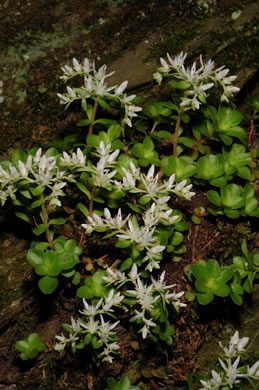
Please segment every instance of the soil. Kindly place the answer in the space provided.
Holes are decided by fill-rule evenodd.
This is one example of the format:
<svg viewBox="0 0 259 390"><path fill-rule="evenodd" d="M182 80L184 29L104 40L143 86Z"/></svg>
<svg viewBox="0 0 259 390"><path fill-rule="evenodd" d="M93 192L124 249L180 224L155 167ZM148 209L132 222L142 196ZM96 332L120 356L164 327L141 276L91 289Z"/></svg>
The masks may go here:
<svg viewBox="0 0 259 390"><path fill-rule="evenodd" d="M56 93L64 91L60 67L71 63L72 58L90 58L100 65L106 62L116 73L111 82L118 83L129 79L129 90L150 100L167 96L167 87L159 88L152 82L152 74L157 66L159 57L168 52L172 55L187 49L190 62L201 53L208 58L212 57L219 66L225 64L238 75L237 83L242 88L235 102L245 113L249 108L245 101L258 91L257 72L259 59L256 48L259 4L255 1L223 0L198 1L194 0L173 1L143 0L59 0L17 1L3 0L0 6L0 45L1 55L0 94L3 98L0 104L1 127L0 134L0 160L8 159L15 148L28 150L34 146L44 146L49 141L73 133L77 122L82 116L80 107L66 110L59 103ZM186 376L197 371L206 376L214 366L217 359L217 343L222 337L226 341L237 327L242 335L251 337L250 353L258 353L259 340L257 326L258 322L259 289L257 284L252 298L247 296L245 304L238 308L227 300L216 300L208 309L192 302L174 318L175 335L172 346L168 347L141 342L133 327L119 329L121 355L112 365L106 364L97 367L91 363L90 355L86 351L75 355L69 352L60 357L52 351L55 335L61 333L61 322L70 322L70 317L75 316L81 302L75 295L75 291L60 289L50 297L40 294L37 284L37 279L26 260L31 238L30 230L15 218L12 209L0 209L0 306L0 390L23 390L78 389L105 390L107 377L112 375L118 379L124 374L129 375L132 383L145 390L167 390L187 389ZM190 288L184 273L185 266L202 257L207 259L216 257L221 261L238 253L243 235L250 239L250 250L258 251L258 236L255 221L230 222L222 221L224 228L220 233L216 221L207 217L201 217L201 225L190 224L188 235L185 239L186 252L181 262L175 258L165 266L168 284L177 283L179 290ZM46 346L43 357L39 360L22 362L14 346L15 342L33 332L39 333ZM192 213L196 207L206 206L207 199L203 192L199 192L188 206L188 212ZM186 210L185 203L176 205L178 209ZM239 18L233 18L233 13L241 10Z"/></svg>

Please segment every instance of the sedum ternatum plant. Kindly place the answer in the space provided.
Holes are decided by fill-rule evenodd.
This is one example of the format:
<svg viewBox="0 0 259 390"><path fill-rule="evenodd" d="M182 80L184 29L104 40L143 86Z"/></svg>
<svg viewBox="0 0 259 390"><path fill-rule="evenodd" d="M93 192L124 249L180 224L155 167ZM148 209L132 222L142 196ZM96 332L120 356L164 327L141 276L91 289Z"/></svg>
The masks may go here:
<svg viewBox="0 0 259 390"><path fill-rule="evenodd" d="M187 54L181 53L174 58L161 59L161 65L153 77L160 83L167 78L172 89L172 100L148 103L143 109L138 105L142 99L126 94L127 80L119 85L109 86L108 81L113 72L108 72L105 64L98 69L93 61L86 59L81 63L74 58L71 66L63 65L61 78L66 84L66 92L57 94L61 103L71 108L73 103L80 101L84 117L77 124L80 132L52 142L46 150L36 147L28 151L14 150L10 161L0 162L0 198L2 206L12 202L18 217L31 224L33 233L38 239L33 241L26 257L39 277L38 285L43 294L52 294L57 288L69 288L78 285L77 296L82 299L81 310L71 318L71 324L62 324L65 334L56 335L55 350L63 353L69 344L73 353L82 348L90 348L96 365L103 361L111 363L120 350L120 328L128 321L137 331L141 338L172 344L174 331L173 320L181 308L186 308L184 287L174 284L164 268L171 260L180 261L187 251L188 240L184 234L193 223L187 211L196 195L196 189L206 191L210 203L202 215L223 216L233 219L259 216L259 210L251 178L250 163L255 163L252 155L246 146L246 131L240 126L243 116L227 104L238 89L231 84L237 76L229 76L229 70L224 67L217 68L211 60L204 62L202 57L190 67L186 66ZM219 265L217 259L201 260L191 266L189 278L198 291L198 304L208 304L216 297L231 297L236 304L241 304L244 291L251 292L258 265L257 257L250 254L243 244L243 254L253 262L253 268L247 267L246 260L236 256L230 266ZM214 381L225 387L227 379L213 371L213 382L203 382L204 389L212 389ZM211 90L219 94L220 107L208 105ZM237 363L228 360L220 364L228 376L230 368L237 369ZM70 85L75 77L79 86ZM246 371L252 378L254 368ZM101 257L95 262L95 252ZM87 255L87 266L83 263ZM86 131L82 141L84 127Z"/></svg>
<svg viewBox="0 0 259 390"><path fill-rule="evenodd" d="M220 354L221 358L219 358L220 368L220 372L213 370L211 372L211 379L207 380L200 380L201 385L200 390L220 390L239 389L243 388L243 383L247 380L250 384L252 388L256 389L256 385L255 382L259 380L259 361L255 362L252 366L242 363L242 357L247 355L246 348L249 341L248 337L239 338L239 333L237 330L232 337L228 347L224 347L220 341L219 344L222 351Z"/></svg>
<svg viewBox="0 0 259 390"><path fill-rule="evenodd" d="M141 277L136 263L131 268L127 275L123 272L117 271L107 268L107 276L102 277L104 281L109 289L109 293L93 304L88 303L86 299L83 298L84 309L79 312L84 316L76 320L71 317L71 325L63 324L63 328L69 333L69 338L63 336L56 336L58 342L55 346L55 350L62 351L67 345L71 345L72 351L84 348L90 345L93 350L93 358L97 363L99 359L112 363L113 355L119 352L118 337L114 331L120 321L111 322L105 321L104 316L108 317L116 318L114 314L116 307L128 313L128 305L133 315L130 319L130 322L136 322L140 328L139 332L144 340L148 336L157 341L157 334L161 340L171 345L174 332L174 328L169 324L168 318L170 307L177 311L182 307L187 306L180 299L184 292L179 292L169 291L177 285L166 285L164 280L165 276L165 271L160 276L158 280L151 277L151 283L145 283ZM119 292L116 291L124 285L129 286L130 289Z"/></svg>

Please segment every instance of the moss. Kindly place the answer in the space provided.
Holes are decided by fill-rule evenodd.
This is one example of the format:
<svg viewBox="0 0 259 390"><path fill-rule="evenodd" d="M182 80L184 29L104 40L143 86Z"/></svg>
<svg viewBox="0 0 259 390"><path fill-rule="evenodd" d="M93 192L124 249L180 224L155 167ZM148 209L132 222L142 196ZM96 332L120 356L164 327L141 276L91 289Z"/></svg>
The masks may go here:
<svg viewBox="0 0 259 390"><path fill-rule="evenodd" d="M217 57L217 65L219 66L224 65L233 72L237 73L247 67L251 69L257 69L259 64L259 56L257 48L259 44L258 27L258 18L253 18L253 19L237 28L233 31L231 27L226 31L222 33L218 32L214 32L210 34L210 41L219 53ZM230 40L234 43L229 44Z"/></svg>
<svg viewBox="0 0 259 390"><path fill-rule="evenodd" d="M1 285L0 294L0 305L2 309L6 308L8 306L14 301L22 297L23 295L22 289L18 288L10 289L8 283L7 279L3 276L1 274L0 279L0 287Z"/></svg>
<svg viewBox="0 0 259 390"><path fill-rule="evenodd" d="M181 26L177 28L173 27L175 28L170 27L161 37L159 41L155 42L150 51L150 55L148 59L152 59L153 58L157 59L160 57L164 57L167 52L171 55L177 54L182 51L188 51L188 47L190 40L193 36L193 29L187 30Z"/></svg>
<svg viewBox="0 0 259 390"><path fill-rule="evenodd" d="M222 259L226 259L232 257L236 255L240 255L241 251L241 245L243 240L246 239L249 241L252 239L253 235L250 224L250 222L245 222L241 223L229 223L226 225L222 234L222 238L219 244L221 248L225 248L221 256Z"/></svg>

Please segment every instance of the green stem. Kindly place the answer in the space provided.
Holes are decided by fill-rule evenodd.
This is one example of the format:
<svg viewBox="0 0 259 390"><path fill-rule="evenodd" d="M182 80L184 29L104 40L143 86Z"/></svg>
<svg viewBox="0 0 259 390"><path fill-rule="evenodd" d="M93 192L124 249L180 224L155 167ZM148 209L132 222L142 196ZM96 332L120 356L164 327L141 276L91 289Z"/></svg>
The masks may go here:
<svg viewBox="0 0 259 390"><path fill-rule="evenodd" d="M89 127L88 136L91 136L93 132L93 127L96 115L97 108L98 106L98 97L95 101L91 117L91 122Z"/></svg>
<svg viewBox="0 0 259 390"><path fill-rule="evenodd" d="M123 141L125 143L126 142L125 133L125 125L124 121L121 121L121 129Z"/></svg>
<svg viewBox="0 0 259 390"><path fill-rule="evenodd" d="M177 122L176 120L175 130L173 136L173 155L176 156L177 156L177 147L178 141L179 131L181 120L181 114L183 113L184 109L184 107L181 107L178 113Z"/></svg>
<svg viewBox="0 0 259 390"><path fill-rule="evenodd" d="M153 133L155 129L159 122L157 122L155 121L151 130L150 133Z"/></svg>
<svg viewBox="0 0 259 390"><path fill-rule="evenodd" d="M42 214L43 224L45 225L46 229L46 235L49 246L51 250L54 250L53 241L51 237L51 236L48 224L48 217L45 205L45 201L44 196L45 195L41 194L41 206Z"/></svg>
<svg viewBox="0 0 259 390"><path fill-rule="evenodd" d="M93 207L94 197L96 189L96 188L95 184L92 188L91 194L91 198L89 204L89 216L92 217L93 211Z"/></svg>

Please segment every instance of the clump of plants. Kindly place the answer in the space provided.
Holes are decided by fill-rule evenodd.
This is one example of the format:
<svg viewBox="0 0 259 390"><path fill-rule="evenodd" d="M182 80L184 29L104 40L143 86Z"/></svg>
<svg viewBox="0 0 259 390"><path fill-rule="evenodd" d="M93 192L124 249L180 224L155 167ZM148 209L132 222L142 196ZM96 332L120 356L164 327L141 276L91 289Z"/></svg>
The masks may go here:
<svg viewBox="0 0 259 390"><path fill-rule="evenodd" d="M22 340L17 341L15 344L15 348L19 351L21 352L20 357L23 360L33 359L36 358L39 353L43 351L45 347L44 343L41 342L39 334L35 333L32 333L27 337Z"/></svg>
<svg viewBox="0 0 259 390"><path fill-rule="evenodd" d="M256 389L256 382L259 378L259 361L255 362L251 367L247 362L247 357L249 356L246 350L246 347L249 341L248 337L239 338L239 331L236 331L230 341L228 347L223 346L222 342L218 342L221 349L219 361L219 367L220 371L212 370L211 373L211 379L201 379L200 382L201 385L200 390L233 389L240 389L245 385L245 381L248 381L251 388ZM193 389L193 381L192 384L189 388Z"/></svg>
<svg viewBox="0 0 259 390"><path fill-rule="evenodd" d="M144 110L139 105L144 100L126 93L127 81L111 87L107 82L112 73L108 73L106 65L97 69L94 62L86 59L81 63L74 58L71 66L65 64L61 78L68 84L73 78L82 79L82 84L76 87L67 85L65 93L57 95L67 109L73 102L79 102L85 117L77 123L80 132L50 143L45 150L35 147L27 151L16 149L9 160L0 162L0 198L2 206L12 203L17 216L32 226L32 232L36 238L32 243L26 258L39 277L38 286L43 294L51 294L61 288L71 289L82 301L80 315L71 318L71 324L61 324L66 334L57 335L54 349L62 354L69 344L73 353L80 349L90 349L92 358L97 365L105 361L111 364L120 350L118 324L132 323L142 339L171 345L173 341L175 315L186 306L183 287L171 281L165 270L166 263L183 260L188 242L186 235L192 223L201 223L195 212L192 219L185 209L195 196L196 188L206 192L209 204L204 211L203 216L232 218L258 218L259 209L254 189L250 164L257 161L246 145L247 134L241 126L242 114L232 108L229 102L238 89L231 84L237 76L228 76L229 70L224 67L216 68L213 61L204 62L202 57L189 68L185 64L187 54L181 53L174 58L161 59L161 65L153 77L160 83L167 78L172 89L171 100L149 103ZM241 305L244 291L251 293L258 268L257 255L250 254L244 241L242 245L243 256L235 256L231 265L220 265L217 259L200 260L190 266L187 274L197 291L198 304L209 304L216 296L225 298L229 295L236 304ZM211 89L218 94L220 102L218 108L209 104ZM23 348L24 357L31 357L21 342L16 349ZM128 379L121 380L131 389ZM101 254L95 262L95 252ZM109 385L115 386L115 382L110 380Z"/></svg>

